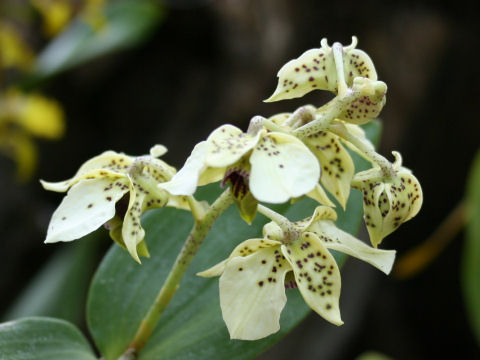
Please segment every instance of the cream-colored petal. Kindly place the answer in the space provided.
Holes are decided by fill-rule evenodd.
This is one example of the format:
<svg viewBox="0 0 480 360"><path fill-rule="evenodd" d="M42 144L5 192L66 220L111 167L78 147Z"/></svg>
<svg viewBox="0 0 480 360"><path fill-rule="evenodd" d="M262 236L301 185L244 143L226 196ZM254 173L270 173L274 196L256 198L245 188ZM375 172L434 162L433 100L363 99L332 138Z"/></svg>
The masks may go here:
<svg viewBox="0 0 480 360"><path fill-rule="evenodd" d="M221 168L219 168L207 167L201 174L199 179L198 182L198 186L208 185L206 184L214 183L223 179L225 174L226 169L225 167Z"/></svg>
<svg viewBox="0 0 480 360"><path fill-rule="evenodd" d="M307 231L311 226L313 224L321 220L330 220L337 221L337 215L335 210L327 206L319 206L314 210L314 214L311 216L301 220L294 223L296 228L301 232Z"/></svg>
<svg viewBox="0 0 480 360"><path fill-rule="evenodd" d="M292 270L279 251L279 246L259 250L246 257L234 257L227 264L219 282L220 302L223 317L232 339L251 340L257 340L276 332L280 329L279 318L287 300L285 293L284 281L286 272Z"/></svg>
<svg viewBox="0 0 480 360"><path fill-rule="evenodd" d="M350 184L354 174L354 163L348 151L344 148L337 135L323 131L320 132L309 136L303 141L317 158L322 168L321 183L337 200L344 209L350 193Z"/></svg>
<svg viewBox="0 0 480 360"><path fill-rule="evenodd" d="M284 234L282 230L278 224L273 221L271 221L263 226L262 232L265 239L267 239L281 242L284 238Z"/></svg>
<svg viewBox="0 0 480 360"><path fill-rule="evenodd" d="M128 251L135 260L140 263L140 260L137 251L137 246L144 238L145 232L141 224L141 220L140 218L146 206L145 200L148 194L141 186L129 178L130 180L129 186L130 192L129 204L123 222L122 235L125 245ZM164 204L167 200L167 198L161 200Z"/></svg>
<svg viewBox="0 0 480 360"><path fill-rule="evenodd" d="M206 168L205 161L208 148L206 141L202 141L195 146L191 154L187 159L183 167L174 175L170 181L159 184L159 187L166 190L173 195L192 195L195 193L199 179L202 173Z"/></svg>
<svg viewBox="0 0 480 360"><path fill-rule="evenodd" d="M315 200L319 203L326 206L335 207L335 204L331 201L323 188L320 184L316 184L314 189L308 193L307 192L307 196Z"/></svg>
<svg viewBox="0 0 480 360"><path fill-rule="evenodd" d="M339 269L334 258L314 233L307 232L302 234L300 238L290 244L281 246L282 252L292 267L298 288L307 304L316 312L328 321L336 325L342 325L339 306L339 300L341 288L341 281Z"/></svg>
<svg viewBox="0 0 480 360"><path fill-rule="evenodd" d="M255 147L264 131L259 131L254 135L244 133L235 126L227 124L220 127L213 132L206 141L208 145L208 152L205 161L206 165L212 167L225 167L233 164L238 161L241 157Z"/></svg>
<svg viewBox="0 0 480 360"><path fill-rule="evenodd" d="M82 179L91 179L106 176L115 176L121 174L126 174L127 170L134 160L134 158L130 156L112 151L107 151L89 160L83 164L73 178L59 182L48 182L41 180L42 186L47 190L62 192L66 191L71 186Z"/></svg>
<svg viewBox="0 0 480 360"><path fill-rule="evenodd" d="M355 78L354 84L361 88L366 89L366 93L358 98L354 101L348 104L347 108L338 116L339 119L356 124L364 124L370 121L370 120L378 117L386 102L386 96L387 87L385 83L380 81L372 81L366 78Z"/></svg>
<svg viewBox="0 0 480 360"><path fill-rule="evenodd" d="M290 116L293 114L289 113L278 113L280 114L276 114L268 118L268 120L269 120L276 124L281 126L284 125L285 121L290 118Z"/></svg>
<svg viewBox="0 0 480 360"><path fill-rule="evenodd" d="M163 156L168 150L164 145L160 144L155 144L150 150L150 156L154 157L152 158L157 158Z"/></svg>
<svg viewBox="0 0 480 360"><path fill-rule="evenodd" d="M395 250L383 250L371 247L348 233L337 228L333 222L328 220L324 220L313 223L307 230L318 235L326 248L342 252L351 256L355 257L372 265L386 274L389 274L393 265L395 258Z"/></svg>
<svg viewBox="0 0 480 360"><path fill-rule="evenodd" d="M259 238L255 239L249 239L237 245L228 258L208 269L204 271L197 273L198 276L206 277L210 277L219 276L224 272L225 266L229 260L235 257L244 257L252 254L257 251L262 249L280 245L281 243L277 241L271 239L263 238Z"/></svg>
<svg viewBox="0 0 480 360"><path fill-rule="evenodd" d="M403 172L398 174L398 176L389 183L385 184L385 194L387 194L389 206L388 211L382 212L383 217L382 230L382 239L394 231L404 222L409 220L412 216L412 210L417 212L421 206L422 198L422 191L417 179L413 175L408 172Z"/></svg>
<svg viewBox="0 0 480 360"><path fill-rule="evenodd" d="M77 239L95 230L115 215L115 203L129 190L124 187L125 178L119 178L115 180L99 178L99 179L82 180L72 187L52 216L48 230L45 242L50 243L61 241L69 241ZM117 183L122 185L117 187Z"/></svg>
<svg viewBox="0 0 480 360"><path fill-rule="evenodd" d="M277 72L278 84L276 89L270 98L266 99L265 102L270 102L300 97L309 92L316 89L327 90L337 92L337 74L333 54L331 48L327 47L318 49L310 49L297 58L289 61Z"/></svg>
<svg viewBox="0 0 480 360"><path fill-rule="evenodd" d="M417 178L409 171L404 171L407 169L403 168L398 174L402 182L406 187L407 196L407 200L409 200L409 211L407 216L404 221L405 222L416 216L418 212L419 212L423 202L423 192L420 184Z"/></svg>
<svg viewBox="0 0 480 360"><path fill-rule="evenodd" d="M377 182L372 182L362 189L363 197L364 219L371 242L374 247L377 247L381 242L384 236L383 233L383 221L382 208L388 205L388 199L385 198L385 184Z"/></svg>
<svg viewBox="0 0 480 360"><path fill-rule="evenodd" d="M373 80L377 80L377 74L373 63L370 57L363 51L359 49L354 49L348 50L347 48L343 48L345 53L343 57L344 69L345 75L345 79L346 83L350 86L353 82L356 77L360 77L367 78Z"/></svg>
<svg viewBox="0 0 480 360"><path fill-rule="evenodd" d="M44 189L57 192L64 192L68 190L72 186L78 182L84 179L88 180L95 179L99 179L103 178L112 180L125 175L110 170L100 169L94 169L76 176L69 180L58 182L47 182L43 180L39 180Z"/></svg>
<svg viewBox="0 0 480 360"><path fill-rule="evenodd" d="M266 135L258 144L255 148L250 157L250 161L252 168L249 184L251 192L257 200L272 203L281 203L286 201L291 198L299 197L308 193L313 190L318 181L320 174L320 168L317 159L303 143L295 137L285 134L273 132Z"/></svg>
<svg viewBox="0 0 480 360"><path fill-rule="evenodd" d="M326 39L322 39L322 48L308 50L299 57L288 62L281 68L277 75L279 79L277 87L273 95L265 101L269 102L300 97L309 92L316 89L327 90L337 93L337 70L334 59L332 48L328 46ZM375 68L372 61L368 55L361 50L355 48L357 44L357 39L353 36L351 45L344 47L342 51L344 75L347 86L351 86L356 77L362 77L376 80L377 76Z"/></svg>

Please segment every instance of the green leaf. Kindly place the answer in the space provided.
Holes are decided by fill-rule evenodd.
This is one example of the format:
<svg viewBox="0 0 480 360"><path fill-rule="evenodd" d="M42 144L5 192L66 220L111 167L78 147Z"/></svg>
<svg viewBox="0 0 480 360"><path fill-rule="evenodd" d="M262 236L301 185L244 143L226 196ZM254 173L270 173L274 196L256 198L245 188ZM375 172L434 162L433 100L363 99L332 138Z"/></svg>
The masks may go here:
<svg viewBox="0 0 480 360"><path fill-rule="evenodd" d="M99 233L95 232L87 236L79 242L65 246L56 253L36 275L12 306L2 318L9 320L27 316L48 316L60 318L79 324L84 317L84 306L86 298L86 294L97 258L97 251L100 238Z"/></svg>
<svg viewBox="0 0 480 360"><path fill-rule="evenodd" d="M172 302L163 315L146 346L140 353L139 360L166 359L246 359L253 358L284 336L306 316L310 310L296 289L287 291L288 301L281 318L281 331L256 342L230 340L221 315L218 293L218 279L196 278L195 273L206 269L226 258L237 244L246 239L259 236L266 219L258 214L250 227L240 219L238 209L232 207L218 219L184 277ZM142 265L135 263L125 251L116 246L112 248L104 259L93 280L88 298L87 318L89 327L99 349L106 360L117 359L125 350L133 338L143 317L153 302L193 223L189 213L175 209L166 208L147 212L142 222L147 234L146 239L152 258L142 260ZM361 221L362 208L360 192L353 192L348 204L348 217L339 210L339 227L353 234ZM310 216L317 204L312 200L305 198L290 207L285 205L275 207L294 220ZM211 200L219 193L218 184L201 188L197 198ZM345 256L335 253L338 262L343 262ZM364 167L365 163L358 166Z"/></svg>
<svg viewBox="0 0 480 360"><path fill-rule="evenodd" d="M478 152L473 163L468 181L466 199L470 210L468 223L466 229L466 239L463 252L462 268L463 286L464 296L468 313L470 322L478 342L480 345L480 152Z"/></svg>
<svg viewBox="0 0 480 360"><path fill-rule="evenodd" d="M96 358L90 346L82 334L74 325L62 320L50 318L34 317L0 324L0 359L13 360L92 360Z"/></svg>
<svg viewBox="0 0 480 360"><path fill-rule="evenodd" d="M96 30L79 18L75 19L62 33L52 40L39 55L33 71L33 77L37 80L66 70L97 57L112 52L129 48L137 44L150 34L163 16L159 2L144 0L123 0L108 2L105 9L106 25Z"/></svg>

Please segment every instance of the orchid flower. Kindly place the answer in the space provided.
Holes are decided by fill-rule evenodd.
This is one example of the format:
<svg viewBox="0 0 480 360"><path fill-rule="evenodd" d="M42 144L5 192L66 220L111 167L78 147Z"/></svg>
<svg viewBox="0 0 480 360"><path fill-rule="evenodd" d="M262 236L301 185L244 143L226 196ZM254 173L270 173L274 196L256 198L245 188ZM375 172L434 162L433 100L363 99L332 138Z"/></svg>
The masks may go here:
<svg viewBox="0 0 480 360"><path fill-rule="evenodd" d="M112 151L107 151L89 160L82 165L74 177L68 180L55 183L40 181L45 189L60 192L68 191L66 196L52 216L49 226L45 243L51 243L61 241L70 241L78 239L95 230L104 224L111 230L110 234L114 240L127 250L136 261L140 262L139 255L149 256L144 240L145 232L141 225L140 215L147 210L169 205L185 208L186 204L182 198L172 197L165 191L157 187L158 182L168 181L173 175L176 170L157 157L166 153L166 148L160 145L151 148L149 156L134 157Z"/></svg>
<svg viewBox="0 0 480 360"><path fill-rule="evenodd" d="M339 269L335 260L329 250L336 250L358 258L371 264L387 274L390 272L395 256L395 251L375 249L365 244L351 235L335 227L336 214L334 210L325 206L318 206L311 217L293 224L294 231L287 235L274 221L265 225L263 238L246 240L237 246L227 259L209 269L198 274L205 277L219 276L220 301L223 317L232 339L254 340L262 338L278 331L280 327L279 322L281 312L286 303L285 288L297 287L308 305L323 318L336 325L342 324L339 307L341 281Z"/></svg>

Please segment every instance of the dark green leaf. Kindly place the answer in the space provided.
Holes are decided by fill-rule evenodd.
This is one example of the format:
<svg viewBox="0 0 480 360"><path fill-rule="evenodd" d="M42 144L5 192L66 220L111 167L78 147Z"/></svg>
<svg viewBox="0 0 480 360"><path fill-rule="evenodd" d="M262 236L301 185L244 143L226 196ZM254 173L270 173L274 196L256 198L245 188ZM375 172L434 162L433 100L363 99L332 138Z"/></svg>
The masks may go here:
<svg viewBox="0 0 480 360"><path fill-rule="evenodd" d="M87 236L82 241L66 246L55 254L44 267L36 275L29 285L15 302L3 319L8 320L28 316L48 316L60 318L79 324L83 318L86 294L97 257L97 251L100 239L97 232Z"/></svg>
<svg viewBox="0 0 480 360"><path fill-rule="evenodd" d="M476 156L469 177L466 198L470 212L466 232L466 240L464 249L462 265L463 265L463 285L464 295L470 321L478 342L480 345L480 151Z"/></svg>
<svg viewBox="0 0 480 360"><path fill-rule="evenodd" d="M195 273L209 267L226 258L237 244L246 239L259 236L266 219L258 214L251 227L239 219L238 209L232 207L217 220L182 281L180 288L164 314L147 345L140 354L139 360L170 359L249 359L263 351L286 334L310 312L296 289L287 291L288 301L281 318L281 331L262 340L253 342L230 340L221 316L218 295L218 279L207 279L196 277ZM147 234L146 240L152 257L144 260L142 265L136 264L125 251L116 246L112 248L103 261L94 278L89 294L87 314L90 329L99 349L107 360L117 359L124 351L133 338L143 317L154 300L192 225L191 215L184 211L166 208L148 212L142 220ZM348 217L339 210L339 226L349 232L355 232L361 219L362 207L360 194L354 191L348 204ZM284 212L290 219L297 220L311 215L316 205L314 201L305 198L290 207L283 205L275 208ZM217 184L199 190L199 198L212 199L214 194L219 192ZM342 262L345 257L336 254L338 261ZM356 158L357 165L360 160Z"/></svg>
<svg viewBox="0 0 480 360"><path fill-rule="evenodd" d="M11 360L91 360L96 359L89 344L79 330L73 325L65 321L51 318L32 317L6 323L0 324L0 359Z"/></svg>

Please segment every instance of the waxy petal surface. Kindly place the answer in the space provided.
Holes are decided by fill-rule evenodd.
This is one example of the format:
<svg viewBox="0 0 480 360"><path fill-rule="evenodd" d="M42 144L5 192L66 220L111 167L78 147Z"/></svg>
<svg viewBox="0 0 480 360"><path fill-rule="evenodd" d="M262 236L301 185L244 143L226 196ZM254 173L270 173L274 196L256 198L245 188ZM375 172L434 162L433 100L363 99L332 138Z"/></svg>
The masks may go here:
<svg viewBox="0 0 480 360"><path fill-rule="evenodd" d="M262 249L280 245L281 243L278 241L267 239L256 238L258 239L249 239L237 245L228 258L208 269L202 272L197 273L198 276L209 277L220 276L223 272L225 268L226 263L231 259L235 257L244 257L253 254L253 253Z"/></svg>
<svg viewBox="0 0 480 360"><path fill-rule="evenodd" d="M313 190L320 176L320 168L317 160L307 147L299 140L292 136L280 133L270 133L264 136L255 148L250 157L250 162L252 166L252 171L250 177L250 190L257 200L272 203L281 203L286 201L291 198L295 198L304 195Z"/></svg>
<svg viewBox="0 0 480 360"><path fill-rule="evenodd" d="M242 132L241 130L234 126L226 124L220 127L213 132L207 139L208 151L205 161L205 165L212 167L225 167L233 164L239 160L245 154L255 147L264 132L263 130L254 135Z"/></svg>
<svg viewBox="0 0 480 360"><path fill-rule="evenodd" d="M396 252L392 250L383 250L371 247L348 233L338 229L332 221L321 221L312 224L308 230L317 234L326 248L342 252L351 256L355 257L372 265L386 274L389 274L394 262Z"/></svg>
<svg viewBox="0 0 480 360"><path fill-rule="evenodd" d="M344 209L350 193L350 184L354 174L354 164L349 152L343 147L337 135L324 131L308 136L304 142L317 158L322 168L322 172L320 180L322 185L333 195Z"/></svg>
<svg viewBox="0 0 480 360"><path fill-rule="evenodd" d="M72 187L52 216L47 234L46 243L50 243L60 241L69 241L77 239L97 229L115 215L115 203L128 191L128 187L124 185L127 179L120 177L114 180L106 178L90 179L82 180ZM116 182L121 186L115 186Z"/></svg>
<svg viewBox="0 0 480 360"><path fill-rule="evenodd" d="M326 90L337 93L337 70L335 64L332 48L325 44L320 49L311 49L302 54L299 58L291 60L280 69L277 76L279 78L277 88L270 98L264 101L269 102L300 97L309 92L317 89ZM363 77L376 80L377 76L373 63L368 55L361 50L355 49L356 41L349 46L342 48L344 75L347 86L351 86L355 77Z"/></svg>
<svg viewBox="0 0 480 360"><path fill-rule="evenodd" d="M173 195L193 195L197 187L200 175L206 168L205 161L208 148L206 141L202 141L195 146L191 154L187 159L183 167L174 175L170 181L159 184L159 187L166 190Z"/></svg>
<svg viewBox="0 0 480 360"><path fill-rule="evenodd" d="M59 192L65 192L74 184L82 179L97 178L105 176L113 176L126 173L128 168L133 162L134 158L123 154L112 151L107 151L89 160L82 165L77 172L71 179L59 182L51 182L41 181L43 187L47 190Z"/></svg>
<svg viewBox="0 0 480 360"><path fill-rule="evenodd" d="M292 270L279 251L279 246L259 250L248 256L232 258L227 264L219 282L220 302L223 317L232 339L253 340L262 338L276 332L280 329L279 318L287 300L285 293L284 281L286 272Z"/></svg>
<svg viewBox="0 0 480 360"><path fill-rule="evenodd" d="M298 288L307 304L316 312L328 321L336 325L341 325L343 322L340 315L339 302L341 287L341 281L339 269L334 258L314 233L307 232L302 234L298 240L286 245L282 245L282 252L292 267Z"/></svg>

